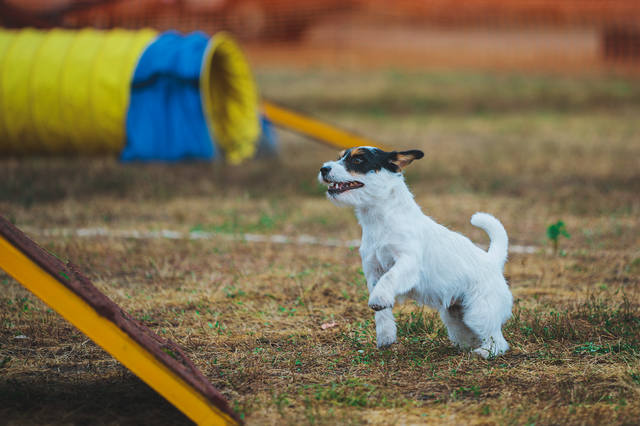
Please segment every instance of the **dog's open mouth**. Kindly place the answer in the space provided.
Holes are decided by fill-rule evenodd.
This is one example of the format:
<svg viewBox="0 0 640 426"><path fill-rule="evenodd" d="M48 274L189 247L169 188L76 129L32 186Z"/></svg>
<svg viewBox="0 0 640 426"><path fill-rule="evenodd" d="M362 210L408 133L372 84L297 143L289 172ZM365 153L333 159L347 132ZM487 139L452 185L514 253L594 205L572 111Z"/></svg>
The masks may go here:
<svg viewBox="0 0 640 426"><path fill-rule="evenodd" d="M329 194L337 194L345 192L349 190L359 188L364 186L364 184L360 182L356 181L351 181L347 182L330 182L328 190Z"/></svg>

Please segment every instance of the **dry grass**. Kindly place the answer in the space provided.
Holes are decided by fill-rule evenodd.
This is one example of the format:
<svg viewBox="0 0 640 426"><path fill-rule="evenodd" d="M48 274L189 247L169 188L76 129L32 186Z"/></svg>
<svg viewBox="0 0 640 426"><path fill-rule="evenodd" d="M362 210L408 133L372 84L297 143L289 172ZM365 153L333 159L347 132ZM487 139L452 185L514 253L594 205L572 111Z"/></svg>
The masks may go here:
<svg viewBox="0 0 640 426"><path fill-rule="evenodd" d="M504 357L486 361L462 354L450 346L438 317L431 310L408 304L396 309L401 334L397 345L378 351L357 249L234 242L222 238L202 241L51 237L32 234L44 247L80 266L106 294L157 332L178 342L250 424L419 423L578 424L635 423L640 416L640 128L640 87L635 80L590 77L578 78L384 72L350 74L264 70L258 75L267 95L396 146L423 148L428 155L408 172L407 177L425 213L483 243L487 237L467 223L476 209L495 213L505 224L513 243L540 246L536 254L511 256L506 271L517 301L504 333L514 349ZM191 164L174 166L122 165L107 159L22 159L0 160L0 212L30 230L100 226L116 229L212 230L222 235L245 232L294 235L305 234L349 240L360 236L352 212L328 204L314 181L318 163L335 155L333 150L284 134L282 157L233 168L221 165ZM90 341L6 275L0 275L0 417L12 423L179 423L187 420ZM550 255L544 229L561 218L573 236L560 242L562 255ZM321 324L332 321L338 326L323 330Z"/></svg>

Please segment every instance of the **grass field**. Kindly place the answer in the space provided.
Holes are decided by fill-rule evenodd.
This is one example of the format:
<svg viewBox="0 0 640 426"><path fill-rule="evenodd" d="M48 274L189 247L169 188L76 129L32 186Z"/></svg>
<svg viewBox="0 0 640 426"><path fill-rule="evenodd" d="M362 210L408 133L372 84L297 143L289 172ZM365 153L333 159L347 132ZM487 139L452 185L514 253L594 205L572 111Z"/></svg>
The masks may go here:
<svg viewBox="0 0 640 426"><path fill-rule="evenodd" d="M502 219L514 245L537 247L532 254L512 253L505 269L516 301L504 334L513 348L503 357L484 361L453 349L435 312L409 303L395 308L399 326L399 342L382 352L375 347L375 329L356 247L243 241L242 234L285 235L294 239L304 235L347 242L359 238L360 231L352 212L331 205L314 179L321 162L335 158L337 151L282 132L280 158L257 160L235 168L221 164L123 165L112 159L0 159L0 211L50 251L79 265L102 291L159 334L178 342L249 424L423 424L635 424L640 417L640 81L621 77L524 75L441 72L287 70L261 68L257 75L266 97L342 125L396 148L421 148L427 156L407 169L407 179L425 214L485 245L488 237L468 223L474 211L487 211ZM154 424L187 422L186 418L104 352L6 275L0 273L0 417L11 423L93 423ZM116 232L131 231L207 231L209 239L124 238ZM559 253L554 255L545 233L548 224L563 220L572 237L559 240ZM80 228L106 228L114 235L75 236ZM321 325L334 321L337 326L325 329Z"/></svg>

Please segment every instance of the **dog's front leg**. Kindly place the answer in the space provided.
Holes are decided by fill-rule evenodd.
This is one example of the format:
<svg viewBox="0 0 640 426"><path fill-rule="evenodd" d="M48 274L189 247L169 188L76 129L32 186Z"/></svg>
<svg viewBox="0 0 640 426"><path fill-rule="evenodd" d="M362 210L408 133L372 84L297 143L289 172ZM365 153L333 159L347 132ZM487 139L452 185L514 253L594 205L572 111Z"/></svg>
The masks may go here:
<svg viewBox="0 0 640 426"><path fill-rule="evenodd" d="M397 329L391 307L386 309L380 310L375 312L376 333L377 345L378 348L382 348L395 343L396 339Z"/></svg>
<svg viewBox="0 0 640 426"><path fill-rule="evenodd" d="M361 250L362 266L364 275L367 283L367 287L370 295L383 273L382 267L374 255L366 256Z"/></svg>
<svg viewBox="0 0 640 426"><path fill-rule="evenodd" d="M393 308L396 296L408 293L419 281L419 269L417 261L413 257L405 255L398 258L390 269L382 275L371 292L368 303L369 307L376 311Z"/></svg>
<svg viewBox="0 0 640 426"><path fill-rule="evenodd" d="M376 335L378 348L382 348L395 343L397 330L395 320L391 308L375 312ZM370 294L372 293L376 285L383 273L382 267L374 256L365 257L361 252L363 260L363 271L367 282L367 286Z"/></svg>

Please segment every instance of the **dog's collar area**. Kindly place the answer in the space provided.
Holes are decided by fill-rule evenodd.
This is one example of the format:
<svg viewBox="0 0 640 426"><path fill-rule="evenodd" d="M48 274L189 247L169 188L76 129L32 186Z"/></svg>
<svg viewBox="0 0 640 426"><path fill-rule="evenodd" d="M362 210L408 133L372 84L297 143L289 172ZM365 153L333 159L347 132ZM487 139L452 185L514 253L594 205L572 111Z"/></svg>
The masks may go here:
<svg viewBox="0 0 640 426"><path fill-rule="evenodd" d="M364 186L364 184L358 181L350 181L346 182L330 182L329 185L328 192L331 194L336 194L344 192L353 189L359 188Z"/></svg>

